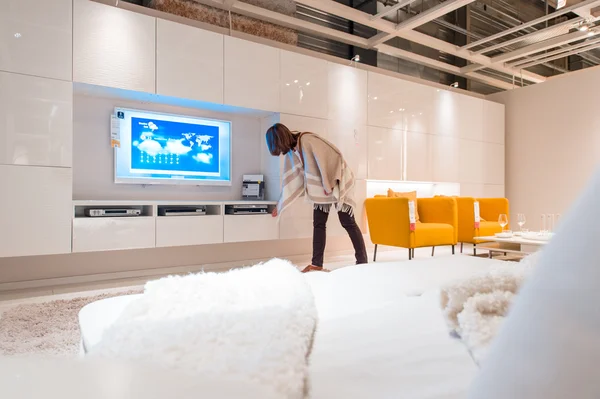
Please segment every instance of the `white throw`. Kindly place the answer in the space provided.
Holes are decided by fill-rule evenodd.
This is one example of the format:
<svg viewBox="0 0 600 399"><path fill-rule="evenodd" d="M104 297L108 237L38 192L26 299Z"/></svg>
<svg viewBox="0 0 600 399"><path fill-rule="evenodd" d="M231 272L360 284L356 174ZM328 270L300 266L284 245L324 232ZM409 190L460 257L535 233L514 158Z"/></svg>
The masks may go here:
<svg viewBox="0 0 600 399"><path fill-rule="evenodd" d="M277 398L295 399L304 397L308 372L307 361L317 320L317 312L312 292L303 275L287 261L275 259L264 264L222 273L203 273L184 276L172 276L148 283L143 296L129 305L119 320L106 331L100 343L89 355L127 360L136 360L164 366L209 379L226 378L246 383L250 382L271 390Z"/></svg>
<svg viewBox="0 0 600 399"><path fill-rule="evenodd" d="M479 364L484 360L491 342L496 335L510 307L514 298L526 277L530 274L538 256L537 253L524 258L520 263L509 264L505 267L483 273L443 288L440 294L441 305L443 313L450 330L458 335L470 351L475 361Z"/></svg>

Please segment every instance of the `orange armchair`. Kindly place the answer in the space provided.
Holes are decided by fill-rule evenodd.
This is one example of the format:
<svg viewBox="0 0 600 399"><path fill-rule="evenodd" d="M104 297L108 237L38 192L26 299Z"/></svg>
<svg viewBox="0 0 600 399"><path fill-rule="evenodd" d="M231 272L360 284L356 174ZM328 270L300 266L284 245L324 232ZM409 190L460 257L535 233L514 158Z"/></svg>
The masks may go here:
<svg viewBox="0 0 600 399"><path fill-rule="evenodd" d="M458 227L457 206L456 199L449 197L421 198L417 199L417 205L420 221L416 223L414 231L410 230L409 207L409 198L396 198L378 197L366 199L365 205L371 239L375 246L374 262L376 261L377 249L378 245L401 247L409 249L409 260L414 257L414 248L447 245L451 245L453 254L458 237Z"/></svg>
<svg viewBox="0 0 600 399"><path fill-rule="evenodd" d="M505 198L484 198L462 197L456 197L458 212L458 240L461 244L461 253L465 242L473 244L474 255L476 255L476 245L485 242L480 240L475 240L474 237L491 236L502 231L501 227L498 220L500 214L505 214L509 217L509 201ZM475 228L475 220L474 205L477 200L479 202L480 220L479 228Z"/></svg>

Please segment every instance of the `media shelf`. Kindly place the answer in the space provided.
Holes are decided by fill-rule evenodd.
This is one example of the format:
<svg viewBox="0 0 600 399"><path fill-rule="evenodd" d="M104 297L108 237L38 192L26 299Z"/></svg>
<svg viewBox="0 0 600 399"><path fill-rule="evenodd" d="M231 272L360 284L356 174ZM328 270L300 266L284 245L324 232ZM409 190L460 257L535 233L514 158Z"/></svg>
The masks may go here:
<svg viewBox="0 0 600 399"><path fill-rule="evenodd" d="M270 240L279 239L279 227L276 219L270 215L277 203L268 201L73 201L74 215L72 227L72 252L84 252L199 245ZM96 217L84 216L89 209L140 209L140 216ZM227 215L226 210L239 205L255 205L267 209L266 213L257 214ZM196 212L199 208L206 212Z"/></svg>

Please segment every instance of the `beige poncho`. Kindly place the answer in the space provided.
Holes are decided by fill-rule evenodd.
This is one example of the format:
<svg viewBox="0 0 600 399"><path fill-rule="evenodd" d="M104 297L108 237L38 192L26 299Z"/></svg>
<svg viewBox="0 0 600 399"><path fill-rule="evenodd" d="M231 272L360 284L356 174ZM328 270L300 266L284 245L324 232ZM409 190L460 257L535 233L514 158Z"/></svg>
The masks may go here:
<svg viewBox="0 0 600 399"><path fill-rule="evenodd" d="M341 153L335 146L324 139L312 133L301 133L297 151L291 151L285 156L283 173L282 192L278 205L279 215L297 199L304 195L321 210L328 212L331 205L335 204L337 210L352 214L355 207L353 192L355 181L353 173L348 166Z"/></svg>

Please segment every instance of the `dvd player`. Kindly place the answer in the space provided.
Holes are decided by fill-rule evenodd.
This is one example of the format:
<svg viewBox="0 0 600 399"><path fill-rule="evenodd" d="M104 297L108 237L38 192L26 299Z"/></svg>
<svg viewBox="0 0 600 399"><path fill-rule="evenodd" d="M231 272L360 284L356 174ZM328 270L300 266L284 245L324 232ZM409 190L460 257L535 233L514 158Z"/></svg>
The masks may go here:
<svg viewBox="0 0 600 399"><path fill-rule="evenodd" d="M141 216L141 209L124 209L108 208L103 209L85 209L85 215L89 217L120 217L137 216Z"/></svg>
<svg viewBox="0 0 600 399"><path fill-rule="evenodd" d="M181 207L159 208L159 216L193 216L206 215L206 206L199 206L197 207Z"/></svg>
<svg viewBox="0 0 600 399"><path fill-rule="evenodd" d="M234 205L226 207L226 214L235 215L243 215L260 214L264 214L268 213L268 205L256 204L241 204L239 205Z"/></svg>

